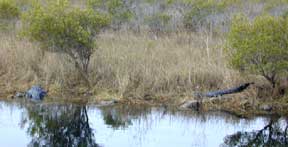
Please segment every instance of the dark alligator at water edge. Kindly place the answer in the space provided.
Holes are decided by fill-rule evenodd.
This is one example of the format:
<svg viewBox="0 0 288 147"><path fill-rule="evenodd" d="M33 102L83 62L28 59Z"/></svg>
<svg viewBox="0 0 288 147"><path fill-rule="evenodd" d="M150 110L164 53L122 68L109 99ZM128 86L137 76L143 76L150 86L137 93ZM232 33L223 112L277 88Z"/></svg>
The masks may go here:
<svg viewBox="0 0 288 147"><path fill-rule="evenodd" d="M251 84L254 84L254 82L250 82L252 83L246 83L242 84L239 86L228 89L222 90L212 91L205 93L195 93L194 96L199 97L215 97L222 96L228 94L232 94L241 92L248 88Z"/></svg>
<svg viewBox="0 0 288 147"><path fill-rule="evenodd" d="M217 98L213 98L213 99L210 97L217 97L222 96L228 94L232 94L241 92L248 88L251 84L255 84L253 82L251 83L245 83L239 86L228 89L222 90L212 91L205 93L195 93L194 95L196 99L192 100L189 100L185 102L180 105L180 109L190 109L194 110L199 111L200 108L202 103L205 102L210 101L214 99L219 99ZM211 98L209 99L201 99L203 98Z"/></svg>
<svg viewBox="0 0 288 147"><path fill-rule="evenodd" d="M35 85L33 86L29 89L23 93L21 92L17 92L15 96L16 97L25 97L29 99L38 101L39 100L43 100L43 98L47 95L47 91L44 90L41 86Z"/></svg>

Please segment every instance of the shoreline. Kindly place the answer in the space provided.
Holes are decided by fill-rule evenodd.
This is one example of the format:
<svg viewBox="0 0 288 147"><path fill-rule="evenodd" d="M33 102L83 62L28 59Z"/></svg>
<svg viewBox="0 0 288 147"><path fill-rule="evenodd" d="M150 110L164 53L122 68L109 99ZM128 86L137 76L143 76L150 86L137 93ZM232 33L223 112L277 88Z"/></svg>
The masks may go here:
<svg viewBox="0 0 288 147"><path fill-rule="evenodd" d="M168 109L179 111L204 112L215 111L219 111L232 114L238 117L248 118L250 117L267 115L286 116L288 115L288 107L287 98L283 97L275 100L266 101L262 103L256 102L251 102L251 99L248 98L238 97L234 95L228 95L231 97L220 97L199 101L200 105L196 108L192 107L182 107L186 103L197 101L191 97L158 97L146 99L144 98L121 98L109 97L102 98L98 96L83 96L77 95L62 96L62 98L56 95L49 95L40 103L51 104L55 103L60 104L64 104L71 103L69 104L91 105L95 105L101 107L111 106L118 105L137 106L154 107L164 107ZM11 94L5 94L1 93L0 96L1 101L13 102L22 101L22 99L27 99L24 97L22 98L12 97ZM25 100L24 102L29 102Z"/></svg>
<svg viewBox="0 0 288 147"><path fill-rule="evenodd" d="M2 47L3 55L3 63L2 73L0 73L1 84L0 99L6 99L16 94L16 92L23 92L33 85L41 85L44 89L48 91L48 96L44 102L56 102L85 103L96 104L107 101L116 100L122 104L158 106L168 107L172 109L180 109L181 105L187 102L197 100L193 96L192 92L206 91L225 89L236 86L242 83L255 82L255 86L251 87L242 93L227 95L227 99L223 100L213 100L202 103L201 111L212 111L219 110L235 114L239 116L246 116L267 114L288 115L288 104L287 95L281 98L277 98L273 96L268 82L260 76L254 75L243 75L227 66L227 62L222 51L220 53L223 38L216 36L210 38L211 40L208 45L211 47L211 57L206 59L207 52L202 39L198 37L202 33L196 34L184 32L176 33L154 39L146 32L136 35L129 31L127 32L103 32L99 34L98 43L98 47L93 54L90 62L89 75L90 88L89 89L69 59L64 56L55 53L47 52L43 58L39 59L39 48L26 40L20 40L13 36L2 36L2 42L7 45ZM196 111L188 108L187 111ZM274 97L270 99L267 97Z"/></svg>

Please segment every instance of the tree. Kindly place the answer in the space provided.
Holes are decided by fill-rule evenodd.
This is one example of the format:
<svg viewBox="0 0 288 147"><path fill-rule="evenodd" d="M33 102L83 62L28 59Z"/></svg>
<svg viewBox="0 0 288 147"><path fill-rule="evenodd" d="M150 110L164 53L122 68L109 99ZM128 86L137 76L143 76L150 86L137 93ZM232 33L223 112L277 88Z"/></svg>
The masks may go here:
<svg viewBox="0 0 288 147"><path fill-rule="evenodd" d="M95 37L100 30L101 29L109 24L109 19L106 15L101 15L97 13L91 9L86 8L86 9L75 8L71 6L67 0L53 0L48 2L45 5L40 3L34 3L32 8L27 12L23 15L22 19L23 25L23 34L31 40L39 43L41 48L46 51L61 53L67 54L75 63L75 67L79 70L82 76L88 81L87 78L89 61L95 47Z"/></svg>
<svg viewBox="0 0 288 147"><path fill-rule="evenodd" d="M281 17L275 17L266 15L257 17L254 21L250 21L243 16L237 16L232 22L231 30L230 30L227 41L229 57L229 61L232 66L237 69L241 71L247 71L251 73L259 74L263 76L272 84L273 88L280 82L280 76L287 75L288 69L288 20Z"/></svg>

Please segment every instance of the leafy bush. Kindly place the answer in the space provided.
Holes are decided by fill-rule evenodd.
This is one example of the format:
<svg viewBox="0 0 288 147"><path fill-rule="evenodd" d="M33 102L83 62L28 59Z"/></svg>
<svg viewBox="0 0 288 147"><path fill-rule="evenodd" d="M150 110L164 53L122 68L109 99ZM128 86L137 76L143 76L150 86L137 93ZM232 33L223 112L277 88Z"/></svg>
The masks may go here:
<svg viewBox="0 0 288 147"><path fill-rule="evenodd" d="M230 62L232 66L242 71L248 71L254 73L259 74L265 77L274 87L279 81L280 76L288 73L288 20L281 17L275 17L267 15L257 17L252 23L246 18L242 16L238 16L233 20L230 33L229 33L227 41L229 49L230 57Z"/></svg>
<svg viewBox="0 0 288 147"><path fill-rule="evenodd" d="M132 11L129 8L127 2L128 4L128 1L122 0L107 0L109 1L103 0L88 0L87 2L89 7L94 9L95 10L99 11L104 12L110 15L112 20L111 21L112 27L115 29L120 29L121 25L126 22L128 22L132 19L134 15Z"/></svg>
<svg viewBox="0 0 288 147"><path fill-rule="evenodd" d="M194 1L189 1L185 3L188 3L193 6L192 7L191 10L184 14L184 18L183 22L186 28L193 31L197 30L197 27L202 26L206 24L209 24L206 19L209 15L211 15L224 11L224 9L226 5L226 3L220 3L216 1L210 1L196 0Z"/></svg>
<svg viewBox="0 0 288 147"><path fill-rule="evenodd" d="M109 0L111 1L107 1L108 10L109 12L112 16L112 23L119 29L122 23L127 22L133 17L133 15L132 10L131 12L126 4L125 6L125 1L123 0Z"/></svg>
<svg viewBox="0 0 288 147"><path fill-rule="evenodd" d="M20 10L18 8L16 4L13 0L0 0L0 30L7 30L15 25L15 20L16 20L20 14Z"/></svg>
<svg viewBox="0 0 288 147"><path fill-rule="evenodd" d="M0 0L0 19L5 19L9 20L17 18L19 16L20 12L16 4L13 0Z"/></svg>
<svg viewBox="0 0 288 147"><path fill-rule="evenodd" d="M62 53L69 55L73 60L75 62L75 66L83 73L87 74L88 70L88 66L92 53L95 46L95 37L99 31L109 23L109 18L106 16L97 14L91 9L81 9L72 7L67 0L57 1L53 0L44 5L39 4L41 3L34 3L32 8L24 14L22 18L23 26L23 34L33 41L38 42L44 51L48 51Z"/></svg>
<svg viewBox="0 0 288 147"><path fill-rule="evenodd" d="M103 12L108 12L107 9L107 3L106 5L107 1L103 0L87 0L86 4L87 2L87 7L88 7L95 10Z"/></svg>
<svg viewBox="0 0 288 147"><path fill-rule="evenodd" d="M282 16L286 19L288 18L288 11L285 11Z"/></svg>

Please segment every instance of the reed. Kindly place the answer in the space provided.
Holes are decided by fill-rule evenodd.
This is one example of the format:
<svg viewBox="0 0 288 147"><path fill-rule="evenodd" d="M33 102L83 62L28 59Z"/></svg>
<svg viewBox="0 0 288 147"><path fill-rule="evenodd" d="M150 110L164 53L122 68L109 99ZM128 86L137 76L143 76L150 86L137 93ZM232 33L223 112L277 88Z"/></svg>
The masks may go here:
<svg viewBox="0 0 288 147"><path fill-rule="evenodd" d="M121 97L170 96L190 96L195 91L203 91L222 88L226 88L244 81L245 79L239 75L239 73L230 69L227 65L222 46L224 41L221 37L215 37L206 34L182 32L163 34L156 36L148 32L136 33L125 31L107 31L101 33L97 39L97 46L91 60L89 70L89 79L92 85L94 94L100 94L104 92L115 94ZM16 35L1 35L0 56L0 66L1 80L5 81L5 85L11 90L24 84L23 88L27 88L27 85L36 84L40 84L46 87L52 91L62 92L68 89L79 87L86 89L79 74L67 56L61 54L51 53L47 53L43 54L36 44L32 44L25 40L17 38Z"/></svg>

